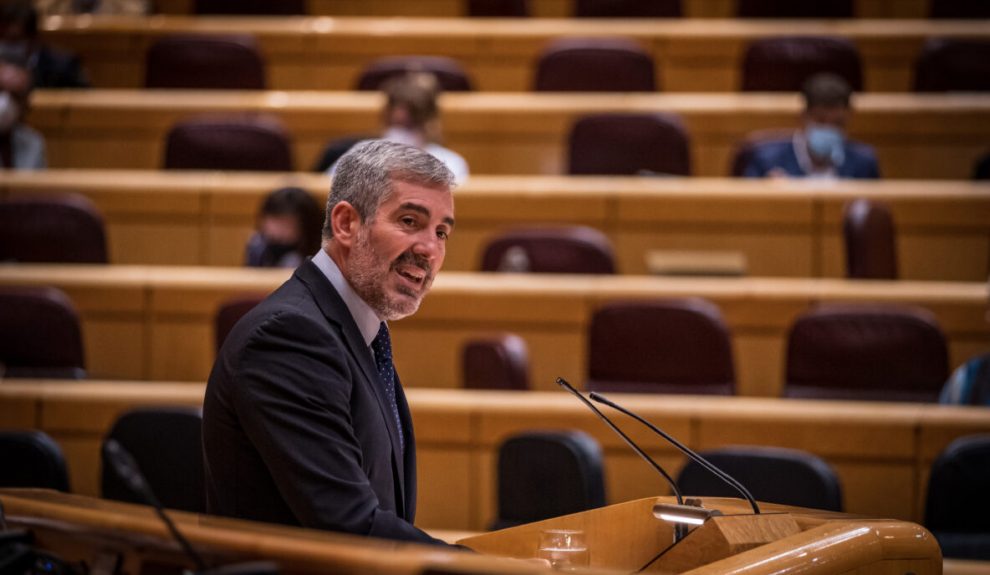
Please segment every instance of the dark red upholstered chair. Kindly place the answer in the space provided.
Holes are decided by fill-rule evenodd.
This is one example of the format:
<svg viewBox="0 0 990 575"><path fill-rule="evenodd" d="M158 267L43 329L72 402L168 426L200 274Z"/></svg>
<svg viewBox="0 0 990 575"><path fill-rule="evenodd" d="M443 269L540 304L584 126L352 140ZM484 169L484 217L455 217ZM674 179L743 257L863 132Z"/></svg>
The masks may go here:
<svg viewBox="0 0 990 575"><path fill-rule="evenodd" d="M488 389L525 390L529 388L529 370L528 349L524 339L514 334L504 333L475 338L465 342L462 352L462 363L464 387L470 389Z"/></svg>
<svg viewBox="0 0 990 575"><path fill-rule="evenodd" d="M488 242L483 251L481 267L482 271L496 272L602 274L616 274L615 257L608 237L596 229L580 226L567 227L549 227L517 228L504 231Z"/></svg>
<svg viewBox="0 0 990 575"><path fill-rule="evenodd" d="M937 539L944 557L957 559L990 560L990 526L985 519L990 511L990 500L987 496L987 487L990 483L990 434L962 436L953 441L938 457L932 466L927 491L924 525Z"/></svg>
<svg viewBox="0 0 990 575"><path fill-rule="evenodd" d="M691 165L689 137L679 117L669 113L641 114L612 113L585 116L576 121L569 136L569 173L573 175L634 175L639 174L687 176L691 174Z"/></svg>
<svg viewBox="0 0 990 575"><path fill-rule="evenodd" d="M701 452L702 456L745 486L757 501L839 512L843 511L841 483L834 469L823 459L807 451L769 446L730 446ZM740 497L739 493L698 463L689 460L675 480L679 488L686 496L729 497Z"/></svg>
<svg viewBox="0 0 990 575"><path fill-rule="evenodd" d="M737 146L733 154L730 167L730 175L733 177L742 177L746 168L749 164L757 147L762 144L773 141L786 140L792 139L795 130L769 129L765 130L760 130L749 133Z"/></svg>
<svg viewBox="0 0 990 575"><path fill-rule="evenodd" d="M535 91L592 92L655 92L658 86L652 57L635 42L622 38L564 38L550 42L539 58L537 64L534 85Z"/></svg>
<svg viewBox="0 0 990 575"><path fill-rule="evenodd" d="M896 242L896 230L892 215L888 207L883 203L863 198L859 198L847 204L844 211L843 228L846 257L846 277L852 279L886 279L893 280L898 278L898 272Z"/></svg>
<svg viewBox="0 0 990 575"><path fill-rule="evenodd" d="M157 407L131 410L123 414L116 420L104 441L114 440L133 456L155 495L166 508L205 514L205 490L203 486L204 469L201 434L202 416L199 407ZM147 504L141 494L136 493L119 476L103 455L102 459L101 482L101 494L105 499Z"/></svg>
<svg viewBox="0 0 990 575"><path fill-rule="evenodd" d="M433 74L436 78L439 86L444 91L472 91L472 84L465 70L456 60L447 57L411 55L412 56L395 56L379 58L368 64L359 75L356 88L363 91L378 90L384 82L394 77L410 73L424 72Z"/></svg>
<svg viewBox="0 0 990 575"><path fill-rule="evenodd" d="M928 3L929 7L929 17L935 19L985 19L990 18L990 3L983 1L975 0L932 0Z"/></svg>
<svg viewBox="0 0 990 575"><path fill-rule="evenodd" d="M935 402L948 375L948 355L946 339L933 314L922 308L907 306L868 304L822 304L799 316L791 327L787 342L784 397L857 400Z"/></svg>
<svg viewBox="0 0 990 575"><path fill-rule="evenodd" d="M74 379L86 378L84 350L79 316L69 298L61 291L51 287L2 287L0 291L0 363L3 377Z"/></svg>
<svg viewBox="0 0 990 575"><path fill-rule="evenodd" d="M166 135L164 169L212 170L291 171L293 166L290 136L279 119L272 115L244 115L204 116L187 119L179 122Z"/></svg>
<svg viewBox="0 0 990 575"><path fill-rule="evenodd" d="M654 18L676 18L682 16L682 0L574 0L574 16L579 17L604 18L625 18L630 17L639 18L643 17Z"/></svg>
<svg viewBox="0 0 990 575"><path fill-rule="evenodd" d="M15 196L0 200L0 261L43 263L81 263L104 264L108 262L107 244L104 219L92 202L83 196L69 195Z"/></svg>
<svg viewBox="0 0 990 575"><path fill-rule="evenodd" d="M813 18L817 19L826 18L849 18L854 17L853 0L802 0L798 1L788 0L736 0L737 16L743 18Z"/></svg>
<svg viewBox="0 0 990 575"><path fill-rule="evenodd" d="M194 0L193 13L200 14L248 15L306 15L306 0Z"/></svg>
<svg viewBox="0 0 990 575"><path fill-rule="evenodd" d="M699 298L685 298L644 301L617 301L605 304L592 315L589 330L588 369L588 389L597 391L729 395L734 394L735 376L730 335L718 307L710 302Z"/></svg>
<svg viewBox="0 0 990 575"><path fill-rule="evenodd" d="M926 41L916 62L914 90L918 92L990 92L990 40L933 38Z"/></svg>
<svg viewBox="0 0 990 575"><path fill-rule="evenodd" d="M528 0L468 0L467 9L467 15L474 17L526 17L530 15Z"/></svg>
<svg viewBox="0 0 990 575"><path fill-rule="evenodd" d="M214 332L215 336L216 350L219 351L231 330L238 321L265 298L266 294L250 294L237 296L221 302L214 319Z"/></svg>
<svg viewBox="0 0 990 575"><path fill-rule="evenodd" d="M265 65L254 38L249 35L224 35L197 34L168 36L158 39L150 46L146 55L145 88L265 90L266 86Z"/></svg>
<svg viewBox="0 0 990 575"><path fill-rule="evenodd" d="M605 486L602 451L596 440L584 432L574 430L562 431L532 431L519 433L508 438L499 448L497 476L497 516L491 528L501 529L605 506Z"/></svg>
<svg viewBox="0 0 990 575"><path fill-rule="evenodd" d="M863 90L863 78L861 58L855 45L847 39L828 37L797 36L793 37L774 37L755 40L747 48L743 60L742 91L799 91L804 81L815 74L827 72L835 74L845 79L855 92Z"/></svg>
<svg viewBox="0 0 990 575"><path fill-rule="evenodd" d="M47 434L39 430L2 430L0 436L0 487L41 488L69 492L69 482L66 462L60 446ZM13 573L19 572L14 568Z"/></svg>

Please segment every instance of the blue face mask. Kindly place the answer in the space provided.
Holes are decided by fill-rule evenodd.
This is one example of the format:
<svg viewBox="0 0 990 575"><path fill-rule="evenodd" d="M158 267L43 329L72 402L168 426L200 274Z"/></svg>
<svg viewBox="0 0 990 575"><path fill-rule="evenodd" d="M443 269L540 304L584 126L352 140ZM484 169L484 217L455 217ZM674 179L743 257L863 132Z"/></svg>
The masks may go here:
<svg viewBox="0 0 990 575"><path fill-rule="evenodd" d="M816 160L827 161L833 166L840 166L844 159L843 142L844 138L841 130L831 125L809 124L805 131L806 139L809 152Z"/></svg>

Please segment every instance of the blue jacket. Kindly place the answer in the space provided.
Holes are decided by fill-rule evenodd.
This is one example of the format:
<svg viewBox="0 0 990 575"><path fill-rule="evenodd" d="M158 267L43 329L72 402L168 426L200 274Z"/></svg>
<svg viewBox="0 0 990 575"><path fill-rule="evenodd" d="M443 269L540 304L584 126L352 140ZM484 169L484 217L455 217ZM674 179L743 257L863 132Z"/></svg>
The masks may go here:
<svg viewBox="0 0 990 575"><path fill-rule="evenodd" d="M752 156L743 173L744 177L758 178L767 176L771 170L777 168L794 177L803 177L808 176L798 159L792 139L788 138L760 143L753 149ZM837 169L837 176L841 178L876 179L880 177L878 163L872 147L847 139L844 143L844 161Z"/></svg>

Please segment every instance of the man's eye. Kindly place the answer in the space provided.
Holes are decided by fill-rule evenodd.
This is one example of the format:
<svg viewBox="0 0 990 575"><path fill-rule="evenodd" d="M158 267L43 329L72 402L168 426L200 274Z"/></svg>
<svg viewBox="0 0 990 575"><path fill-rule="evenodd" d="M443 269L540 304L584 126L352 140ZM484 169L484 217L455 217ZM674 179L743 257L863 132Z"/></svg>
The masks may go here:
<svg viewBox="0 0 990 575"><path fill-rule="evenodd" d="M438 230L437 233L437 237L441 239L442 240L447 240L449 236L448 232L442 230Z"/></svg>
<svg viewBox="0 0 990 575"><path fill-rule="evenodd" d="M416 222L415 218L411 217L403 217L401 220L402 224L408 226L413 226L417 223Z"/></svg>

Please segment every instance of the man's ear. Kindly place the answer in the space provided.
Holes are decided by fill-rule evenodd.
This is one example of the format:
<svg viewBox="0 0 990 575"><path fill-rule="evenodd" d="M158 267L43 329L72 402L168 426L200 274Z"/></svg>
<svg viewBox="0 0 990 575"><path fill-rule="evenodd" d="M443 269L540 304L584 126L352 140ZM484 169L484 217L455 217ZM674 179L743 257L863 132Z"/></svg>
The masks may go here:
<svg viewBox="0 0 990 575"><path fill-rule="evenodd" d="M345 246L350 246L357 234L361 224L361 219L355 207L348 202L344 201L340 201L331 209L331 224L333 232L333 240Z"/></svg>

